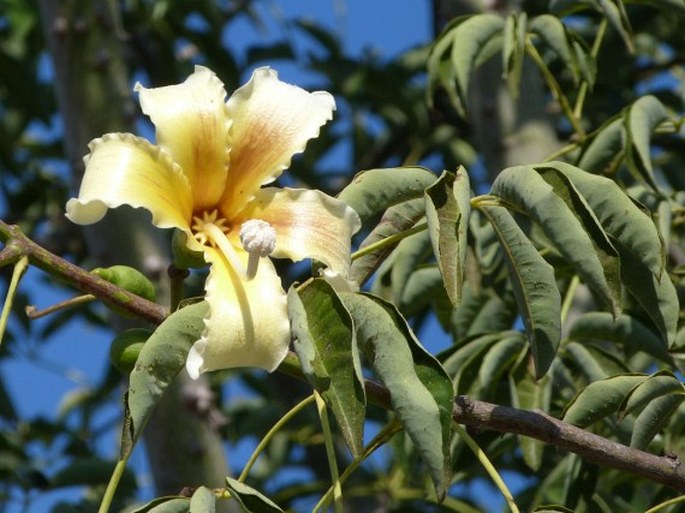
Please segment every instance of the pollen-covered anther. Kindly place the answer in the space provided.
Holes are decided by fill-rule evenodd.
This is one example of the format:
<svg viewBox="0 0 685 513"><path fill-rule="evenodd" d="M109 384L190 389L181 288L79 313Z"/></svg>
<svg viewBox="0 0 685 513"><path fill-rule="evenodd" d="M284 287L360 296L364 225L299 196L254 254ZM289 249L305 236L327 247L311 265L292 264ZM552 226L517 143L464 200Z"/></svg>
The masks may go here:
<svg viewBox="0 0 685 513"><path fill-rule="evenodd" d="M268 222L257 219L251 219L242 224L239 234L240 241L245 251L249 253L249 257L246 275L248 279L252 279L256 274L260 257L265 257L269 255L274 251L276 243L276 231Z"/></svg>

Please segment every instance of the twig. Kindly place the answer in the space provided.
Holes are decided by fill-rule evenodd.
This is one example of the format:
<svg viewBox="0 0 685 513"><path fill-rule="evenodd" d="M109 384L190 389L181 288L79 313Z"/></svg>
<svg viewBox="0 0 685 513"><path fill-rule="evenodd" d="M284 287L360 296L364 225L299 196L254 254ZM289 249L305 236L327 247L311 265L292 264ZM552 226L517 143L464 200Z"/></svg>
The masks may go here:
<svg viewBox="0 0 685 513"><path fill-rule="evenodd" d="M17 251L26 256L33 265L47 272L52 276L61 279L82 292L93 295L115 308L146 320L154 324L160 324L168 315L167 309L155 303L142 298L95 275L86 271L48 251L29 239L16 225L10 225L0 220L0 240L6 244L6 248L13 247L13 253Z"/></svg>

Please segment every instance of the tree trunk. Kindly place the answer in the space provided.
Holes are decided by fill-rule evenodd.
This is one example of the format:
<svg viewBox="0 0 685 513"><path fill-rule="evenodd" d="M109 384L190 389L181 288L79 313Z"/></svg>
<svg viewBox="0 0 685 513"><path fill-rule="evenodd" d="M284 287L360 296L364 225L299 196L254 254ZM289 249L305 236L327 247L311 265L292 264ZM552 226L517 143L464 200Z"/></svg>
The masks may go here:
<svg viewBox="0 0 685 513"><path fill-rule="evenodd" d="M73 187L77 187L84 172L83 155L87 153L88 141L109 132L131 132L136 108L131 98L128 72L124 56L123 35L118 33L118 3L76 0L40 0L44 33L54 65L56 96L64 124L64 150L72 171ZM144 434L157 495L176 494L185 486L222 486L224 477L229 473L221 440L208 418L197 405L209 392L205 383L190 383L186 375L179 377L158 407ZM88 250L95 265L126 264L137 268L158 283L162 298L168 297L166 271L169 262L168 235L150 225L149 213L128 208L122 208L111 212L95 226L84 230ZM114 319L115 328L121 329L124 324Z"/></svg>

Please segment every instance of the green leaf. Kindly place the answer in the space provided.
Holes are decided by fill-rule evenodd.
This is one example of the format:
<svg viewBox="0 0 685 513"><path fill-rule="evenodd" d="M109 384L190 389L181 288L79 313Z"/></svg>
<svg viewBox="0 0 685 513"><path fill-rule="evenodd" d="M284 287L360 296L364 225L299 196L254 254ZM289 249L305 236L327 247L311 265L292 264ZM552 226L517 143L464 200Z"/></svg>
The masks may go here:
<svg viewBox="0 0 685 513"><path fill-rule="evenodd" d="M484 398L493 391L500 378L516 361L521 353L524 349L526 341L523 335L518 332L512 332L507 336L505 336L491 347L484 356L478 372L479 381L482 387L482 391L480 395Z"/></svg>
<svg viewBox="0 0 685 513"><path fill-rule="evenodd" d="M405 321L392 304L367 294L341 293L341 298L354 318L357 335L357 340L364 355L370 362L376 374L389 390L392 407L415 446L430 474L439 500L444 497L450 482L450 445L452 429L453 392L451 381L437 360L421 346Z"/></svg>
<svg viewBox="0 0 685 513"><path fill-rule="evenodd" d="M502 44L501 39L506 24L503 18L494 14L486 13L472 16L456 27L450 35L452 39L451 60L454 71L457 91L461 105L467 106L470 79L475 69L500 49Z"/></svg>
<svg viewBox="0 0 685 513"><path fill-rule="evenodd" d="M673 363L672 359L663 340L654 332L634 317L624 314L614 319L608 312L588 312L575 319L569 331L569 339L581 341L587 340L606 341L622 344L632 351L642 351L669 364Z"/></svg>
<svg viewBox="0 0 685 513"><path fill-rule="evenodd" d="M622 0L597 0L607 19L612 26L620 35L623 40L626 47L630 53L634 53L634 46L632 42L631 32L632 32L628 19L622 4Z"/></svg>
<svg viewBox="0 0 685 513"><path fill-rule="evenodd" d="M543 43L554 51L559 58L564 64L565 68L571 72L575 82L579 81L579 68L567 36L564 24L555 16L547 14L543 14L533 18L529 24L528 29L529 32L538 36Z"/></svg>
<svg viewBox="0 0 685 513"><path fill-rule="evenodd" d="M525 213L536 222L566 260L571 263L584 281L613 313L618 314L619 299L615 284L609 282L602 261L595 248L599 241L590 237L599 235L594 232L589 233L579 219L580 213L574 212L564 200L557 195L553 187L549 184L530 166L519 166L503 170L493 184L491 192ZM608 269L608 274L612 277L612 270Z"/></svg>
<svg viewBox="0 0 685 513"><path fill-rule="evenodd" d="M635 258L641 262L656 276L660 278L664 269L665 251L654 222L644 209L639 207L613 180L605 177L591 174L563 162L553 162L535 167L543 173L552 170L566 176L585 200L599 220L605 230L612 238L620 241L622 247L628 250Z"/></svg>
<svg viewBox="0 0 685 513"><path fill-rule="evenodd" d="M410 229L425 215L425 200L421 197L391 207L385 212L378 224L364 240L360 245L359 250L365 249L372 245L397 234ZM350 279L360 284L364 283L398 244L393 244L386 244L372 252L356 259L352 262L350 273Z"/></svg>
<svg viewBox="0 0 685 513"><path fill-rule="evenodd" d="M553 167L549 168L536 166L536 168L546 182L552 186L555 193L560 197L582 225L592 242L594 250L602 266L608 287L611 311L616 315L620 314L621 304L620 262L618 253L592 208L567 175L559 172L557 168Z"/></svg>
<svg viewBox="0 0 685 513"><path fill-rule="evenodd" d="M638 260L619 241L615 241L615 245L622 257L621 262L621 278L627 289L647 315L667 344L672 345L675 340L680 309L677 291L668 273L664 272L661 279L657 278L642 262Z"/></svg>
<svg viewBox="0 0 685 513"><path fill-rule="evenodd" d="M609 374L597 360L590 350L585 346L576 342L570 342L564 345L564 352L573 358L577 367L587 379L588 381L593 382L608 378Z"/></svg>
<svg viewBox="0 0 685 513"><path fill-rule="evenodd" d="M679 379L672 373L668 371L660 371L651 376L645 381L635 386L624 399L619 408L618 413L620 418L624 417L636 410L641 409L652 401L662 396L676 393L681 395L685 393L685 389Z"/></svg>
<svg viewBox="0 0 685 513"><path fill-rule="evenodd" d="M188 513L190 510L190 499L176 496L169 496L157 498L140 507L133 510L129 513Z"/></svg>
<svg viewBox="0 0 685 513"><path fill-rule="evenodd" d="M208 488L200 485L193 494L190 501L190 512L195 513L215 513L216 509L216 498L213 492Z"/></svg>
<svg viewBox="0 0 685 513"><path fill-rule="evenodd" d="M476 380L479 375L483 360L490 349L493 346L502 338L503 334L491 334L479 337L472 341L461 347L446 359L444 367L450 376L453 376L453 386L456 395L462 395L470 393L479 386Z"/></svg>
<svg viewBox="0 0 685 513"><path fill-rule="evenodd" d="M210 310L207 302L199 302L181 309L173 313L156 329L142 348L135 366L131 373L127 401L130 418L122 445L122 456L127 456L141 433L154 408L161 398L165 390L184 366L188 352L193 343L199 339L205 328L204 319Z"/></svg>
<svg viewBox="0 0 685 513"><path fill-rule="evenodd" d="M431 243L428 231L424 231L405 238L399 242L390 255L379 268L371 288L372 292L396 304L400 301L406 285L411 275L431 254Z"/></svg>
<svg viewBox="0 0 685 513"><path fill-rule="evenodd" d="M447 298L439 269L435 266L421 267L412 272L407 281L398 304L399 309L405 317L410 317L424 311L426 307L432 304L442 307L444 303L449 315L452 309L451 304Z"/></svg>
<svg viewBox="0 0 685 513"><path fill-rule="evenodd" d="M520 409L549 411L551 400L551 381L548 375L536 381L528 370L526 360L522 359L519 364L509 375L509 388L513 406ZM518 438L526 465L534 471L540 470L544 448L543 443L535 439L519 435Z"/></svg>
<svg viewBox="0 0 685 513"><path fill-rule="evenodd" d="M156 292L152 283L141 272L134 268L122 265L117 265L106 268L97 268L90 271L99 276L105 280L118 286L132 293L151 301L155 301L156 297Z"/></svg>
<svg viewBox="0 0 685 513"><path fill-rule="evenodd" d="M647 95L635 101L629 108L624 111L624 124L629 144L626 156L629 167L637 176L642 178L649 186L658 192L658 186L655 182L651 155L651 135L659 124L669 118L668 114L662 103L655 96Z"/></svg>
<svg viewBox="0 0 685 513"><path fill-rule="evenodd" d="M247 513L283 513L283 510L267 497L251 487L232 478L226 476L226 487L229 491L231 495L239 504L242 510Z"/></svg>
<svg viewBox="0 0 685 513"><path fill-rule="evenodd" d="M518 92L520 81L526 39L527 21L527 16L525 12L511 13L506 19L503 36L502 61L505 78L506 78L510 93L514 98L518 97Z"/></svg>
<svg viewBox="0 0 685 513"><path fill-rule="evenodd" d="M440 269L447 294L453 305L457 305L460 301L464 278L466 256L467 252L467 240L468 222L471 210L470 201L471 195L469 179L463 167L460 167L455 174L444 172L434 184L427 188L425 193L426 203L426 218L434 253Z"/></svg>
<svg viewBox="0 0 685 513"><path fill-rule="evenodd" d="M582 427L586 427L599 420L617 411L624 398L637 385L647 380L649 376L638 374L631 374L612 377L604 380L591 383L577 394L567 406L563 415L563 421Z"/></svg>
<svg viewBox="0 0 685 513"><path fill-rule="evenodd" d="M366 170L355 175L350 184L341 191L338 197L356 211L364 225L390 207L413 199L422 197L425 189L435 181L435 174L425 168L417 167L398 167Z"/></svg>
<svg viewBox="0 0 685 513"><path fill-rule="evenodd" d="M668 421L682 403L685 398L684 393L671 393L657 398L645 406L645 407L635 420L631 436L630 446L635 448L644 450L654 437Z"/></svg>
<svg viewBox="0 0 685 513"><path fill-rule="evenodd" d="M350 315L331 286L322 279L313 279L299 287L291 287L288 293L288 309L295 341L294 347L302 366L303 372L314 389L320 392L333 413L350 450L356 458L363 452L363 432L366 400L360 359L355 338L354 324Z"/></svg>
<svg viewBox="0 0 685 513"><path fill-rule="evenodd" d="M602 124L598 130L590 136L584 144L577 164L579 168L589 171L596 174L608 174L614 171L617 167L619 162L623 156L624 151L625 129L623 123L623 119L619 116L615 116Z"/></svg>
<svg viewBox="0 0 685 513"><path fill-rule="evenodd" d="M502 17L490 13L470 16L463 16L455 18L443 31L438 37L431 51L428 63L429 79L432 91L437 83L444 85L453 98L453 102L461 116L465 115L467 102L469 81L474 69L497 52L501 47L501 37L505 23ZM451 68L446 67L444 59L451 47Z"/></svg>
<svg viewBox="0 0 685 513"><path fill-rule="evenodd" d="M560 319L561 299L556 283L553 269L541 256L519 227L509 212L502 207L480 206L481 210L491 222L500 241L505 257L519 312L523 320L534 361L537 378L542 377L548 370L556 354L560 339Z"/></svg>

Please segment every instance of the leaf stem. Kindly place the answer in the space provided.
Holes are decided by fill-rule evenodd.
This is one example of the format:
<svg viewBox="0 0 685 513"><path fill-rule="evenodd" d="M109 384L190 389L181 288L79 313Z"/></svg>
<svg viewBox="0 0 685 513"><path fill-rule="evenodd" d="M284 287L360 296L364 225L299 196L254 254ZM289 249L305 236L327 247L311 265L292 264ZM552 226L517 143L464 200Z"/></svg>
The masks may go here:
<svg viewBox="0 0 685 513"><path fill-rule="evenodd" d="M102 501L98 510L98 513L108 513L116 491L117 487L125 470L128 458L118 460L104 494Z"/></svg>
<svg viewBox="0 0 685 513"><path fill-rule="evenodd" d="M520 513L511 493L498 472L480 447L460 424L454 423L453 424L458 435L463 438L466 443L478 459L500 492L504 497L512 513Z"/></svg>
<svg viewBox="0 0 685 513"><path fill-rule="evenodd" d="M28 257L24 255L20 257L18 261L14 265L13 271L4 304L2 312L0 315L0 346L2 343L12 307L20 279L27 270L29 262Z"/></svg>
<svg viewBox="0 0 685 513"><path fill-rule="evenodd" d="M573 111L573 116L577 119L581 118L585 100L589 87L589 83L587 80L583 80L580 85L575 105ZM608 23L607 18L603 17L600 23L590 54L592 58L596 60L600 47L607 29Z"/></svg>
<svg viewBox="0 0 685 513"><path fill-rule="evenodd" d="M563 323L566 319L570 311L572 305L575 292L580 282L578 276L574 274L567 288L561 308L560 315L561 322Z"/></svg>
<svg viewBox="0 0 685 513"><path fill-rule="evenodd" d="M402 426L397 420L393 420L382 429L366 447L363 453L353 460L344 470L340 477L340 485L344 484L349 476L376 450L381 446L388 442L394 435L402 430ZM314 507L312 513L318 512L327 506L334 492L333 486L331 486Z"/></svg>
<svg viewBox="0 0 685 513"><path fill-rule="evenodd" d="M351 260L353 261L361 257L374 252L380 249L394 244L405 238L417 233L421 232L427 229L427 223L421 223L409 229L392 235L388 237L368 245L352 253Z"/></svg>
<svg viewBox="0 0 685 513"><path fill-rule="evenodd" d="M271 428L260 442L249 459L238 478L238 482L244 482L248 475L252 467L260 455L276 433L288 422L296 415L311 403L315 402L315 397L312 394L301 401L292 408L282 417Z"/></svg>
<svg viewBox="0 0 685 513"><path fill-rule="evenodd" d="M667 500L649 509L644 513L655 513L663 509L673 505L681 503L685 503L685 494L680 496Z"/></svg>
<svg viewBox="0 0 685 513"><path fill-rule="evenodd" d="M46 316L62 309L76 306L93 301L97 299L93 294L86 294L64 300L45 308L41 310L37 309L34 305L27 306L25 310L28 317L32 320Z"/></svg>
<svg viewBox="0 0 685 513"><path fill-rule="evenodd" d="M334 509L335 513L343 513L343 502L342 489L335 451L334 443L325 402L319 392L314 390L313 395L316 401L317 408L324 436L325 448L330 470L333 490L334 504Z"/></svg>
<svg viewBox="0 0 685 513"><path fill-rule="evenodd" d="M557 101L561 107L564 113L573 127L574 131L581 140L586 137L586 133L572 109L560 86L529 38L525 45L526 51L533 60L541 72L553 96Z"/></svg>

